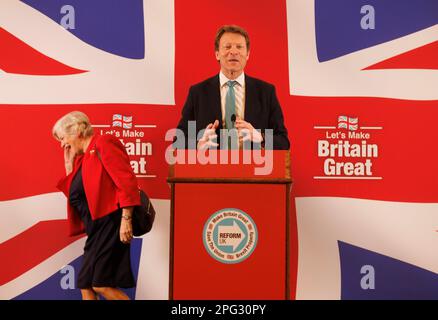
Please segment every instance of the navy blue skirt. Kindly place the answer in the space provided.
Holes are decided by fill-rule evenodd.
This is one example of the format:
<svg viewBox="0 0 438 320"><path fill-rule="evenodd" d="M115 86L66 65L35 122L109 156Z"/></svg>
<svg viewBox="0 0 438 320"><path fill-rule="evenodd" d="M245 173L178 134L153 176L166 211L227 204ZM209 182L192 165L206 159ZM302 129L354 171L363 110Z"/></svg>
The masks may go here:
<svg viewBox="0 0 438 320"><path fill-rule="evenodd" d="M86 289L94 287L111 287L130 288L136 286L131 267L130 252L130 244L125 244L121 242L119 233L121 221L122 210L120 209L106 216L96 220L92 220L83 186L81 169L79 169L72 182L70 190L70 202L80 215L85 227L87 238L84 249L84 253L80 271L77 280L77 288Z"/></svg>

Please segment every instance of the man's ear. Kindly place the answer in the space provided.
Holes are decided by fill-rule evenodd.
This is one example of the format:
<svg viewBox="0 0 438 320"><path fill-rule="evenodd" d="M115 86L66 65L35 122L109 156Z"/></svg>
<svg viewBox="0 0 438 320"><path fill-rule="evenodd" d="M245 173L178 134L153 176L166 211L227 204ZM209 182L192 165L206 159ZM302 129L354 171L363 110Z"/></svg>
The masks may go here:
<svg viewBox="0 0 438 320"><path fill-rule="evenodd" d="M217 61L219 62L220 61L219 56L219 52L217 51L215 51L215 56Z"/></svg>

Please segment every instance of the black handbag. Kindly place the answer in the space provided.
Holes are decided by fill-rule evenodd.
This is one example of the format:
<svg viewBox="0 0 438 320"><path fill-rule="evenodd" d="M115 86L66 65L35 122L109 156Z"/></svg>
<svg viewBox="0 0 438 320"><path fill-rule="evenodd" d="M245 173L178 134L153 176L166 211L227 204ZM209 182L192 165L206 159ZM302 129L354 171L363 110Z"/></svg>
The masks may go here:
<svg viewBox="0 0 438 320"><path fill-rule="evenodd" d="M141 204L140 206L135 206L133 211L132 218L133 235L137 237L141 236L151 231L155 218L156 213L154 208L149 198L143 190L139 189Z"/></svg>

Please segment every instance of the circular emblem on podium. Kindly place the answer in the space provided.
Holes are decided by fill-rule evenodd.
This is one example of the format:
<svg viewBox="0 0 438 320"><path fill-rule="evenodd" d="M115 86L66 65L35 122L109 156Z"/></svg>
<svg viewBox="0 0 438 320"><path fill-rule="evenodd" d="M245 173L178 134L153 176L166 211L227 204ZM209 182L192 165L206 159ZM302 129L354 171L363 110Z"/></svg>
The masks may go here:
<svg viewBox="0 0 438 320"><path fill-rule="evenodd" d="M220 262L228 264L232 264L241 262L248 258L253 252L257 244L258 234L256 226L252 218L246 213L241 210L234 208L227 208L215 212L207 221L204 226L203 233L203 241L206 249L210 256Z"/></svg>

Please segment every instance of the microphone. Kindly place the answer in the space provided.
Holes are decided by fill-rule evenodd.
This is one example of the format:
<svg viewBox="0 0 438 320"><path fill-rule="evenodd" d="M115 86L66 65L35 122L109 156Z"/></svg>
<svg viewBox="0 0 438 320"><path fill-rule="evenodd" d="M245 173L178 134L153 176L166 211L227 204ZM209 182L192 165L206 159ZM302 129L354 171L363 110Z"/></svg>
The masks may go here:
<svg viewBox="0 0 438 320"><path fill-rule="evenodd" d="M236 116L237 115L233 114L231 116L231 121L234 122L236 121Z"/></svg>

